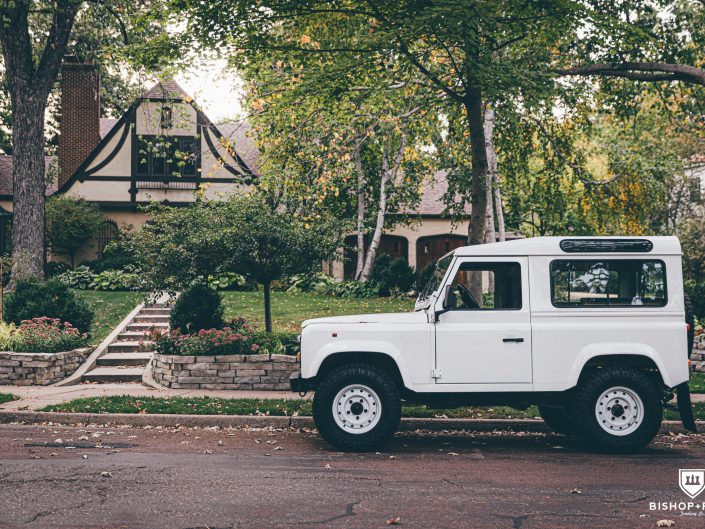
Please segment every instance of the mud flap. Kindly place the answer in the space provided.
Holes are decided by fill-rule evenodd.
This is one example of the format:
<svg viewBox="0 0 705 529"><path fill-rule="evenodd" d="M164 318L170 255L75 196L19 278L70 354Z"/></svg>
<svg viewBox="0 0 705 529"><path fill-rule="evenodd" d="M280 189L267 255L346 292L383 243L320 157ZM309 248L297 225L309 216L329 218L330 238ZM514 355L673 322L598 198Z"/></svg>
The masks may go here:
<svg viewBox="0 0 705 529"><path fill-rule="evenodd" d="M697 433L697 427L694 419L688 382L685 382L673 388L677 390L677 405L683 426L686 430Z"/></svg>

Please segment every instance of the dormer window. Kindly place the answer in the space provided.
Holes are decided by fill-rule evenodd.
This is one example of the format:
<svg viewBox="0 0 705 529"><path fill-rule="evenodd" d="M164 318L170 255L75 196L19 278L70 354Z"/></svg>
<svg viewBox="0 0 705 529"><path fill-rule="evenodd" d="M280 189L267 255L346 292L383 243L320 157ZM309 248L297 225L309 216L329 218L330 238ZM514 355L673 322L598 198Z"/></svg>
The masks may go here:
<svg viewBox="0 0 705 529"><path fill-rule="evenodd" d="M135 162L137 176L155 178L176 178L181 177L194 178L199 176L200 162L200 145L198 137L154 136L137 136Z"/></svg>
<svg viewBox="0 0 705 529"><path fill-rule="evenodd" d="M162 106L161 111L161 118L160 123L161 125L161 129L171 129L173 124L173 116L171 107L167 106Z"/></svg>

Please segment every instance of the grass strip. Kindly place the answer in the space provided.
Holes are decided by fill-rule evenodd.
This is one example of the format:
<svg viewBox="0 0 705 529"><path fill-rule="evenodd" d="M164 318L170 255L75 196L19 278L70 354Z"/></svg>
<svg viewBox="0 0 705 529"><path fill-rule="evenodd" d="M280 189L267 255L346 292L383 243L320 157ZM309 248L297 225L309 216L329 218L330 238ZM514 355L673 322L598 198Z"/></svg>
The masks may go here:
<svg viewBox="0 0 705 529"><path fill-rule="evenodd" d="M155 397L110 396L83 398L48 406L38 411L52 412L164 414L211 415L259 415L282 416L311 416L311 402L306 400L266 399L230 399L203 397L175 397L171 398ZM426 418L519 419L540 418L537 407L532 406L525 410L517 410L506 406L484 407L463 407L448 409L431 409L421 405L403 406L403 417ZM699 402L693 405L695 419L705 420L705 403ZM664 415L665 419L678 420L678 413L667 409Z"/></svg>
<svg viewBox="0 0 705 529"><path fill-rule="evenodd" d="M7 393L0 393L0 404L17 400L19 400L19 397L13 394Z"/></svg>

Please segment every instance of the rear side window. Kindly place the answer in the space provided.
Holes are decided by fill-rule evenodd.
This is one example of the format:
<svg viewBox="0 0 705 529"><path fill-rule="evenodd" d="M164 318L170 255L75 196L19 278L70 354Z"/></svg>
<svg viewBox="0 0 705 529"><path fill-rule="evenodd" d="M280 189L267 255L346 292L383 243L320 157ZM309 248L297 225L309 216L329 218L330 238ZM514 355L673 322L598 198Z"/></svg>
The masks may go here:
<svg viewBox="0 0 705 529"><path fill-rule="evenodd" d="M551 289L552 303L558 307L597 307L664 306L667 300L666 293L666 275L665 264L659 260L558 260L551 263Z"/></svg>

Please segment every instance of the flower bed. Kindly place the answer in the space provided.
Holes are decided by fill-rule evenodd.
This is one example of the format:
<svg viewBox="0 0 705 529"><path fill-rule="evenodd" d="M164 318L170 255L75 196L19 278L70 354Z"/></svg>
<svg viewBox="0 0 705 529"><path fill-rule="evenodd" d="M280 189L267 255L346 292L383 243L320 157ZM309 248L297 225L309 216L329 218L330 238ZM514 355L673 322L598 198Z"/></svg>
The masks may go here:
<svg viewBox="0 0 705 529"><path fill-rule="evenodd" d="M83 362L92 349L84 347L87 343L87 336L81 333L69 323L55 319L42 317L22 321L18 328L11 324L0 324L0 377L0 385L45 385L54 383L73 373Z"/></svg>
<svg viewBox="0 0 705 529"><path fill-rule="evenodd" d="M289 390L289 376L300 367L295 355L298 351L298 343L294 335L283 333L278 334L257 332L242 319L238 319L222 329L210 329L191 334L182 334L178 331L166 332L155 330L149 333L147 339L155 353L152 370L152 375L155 381L168 387L186 389L234 389Z"/></svg>

